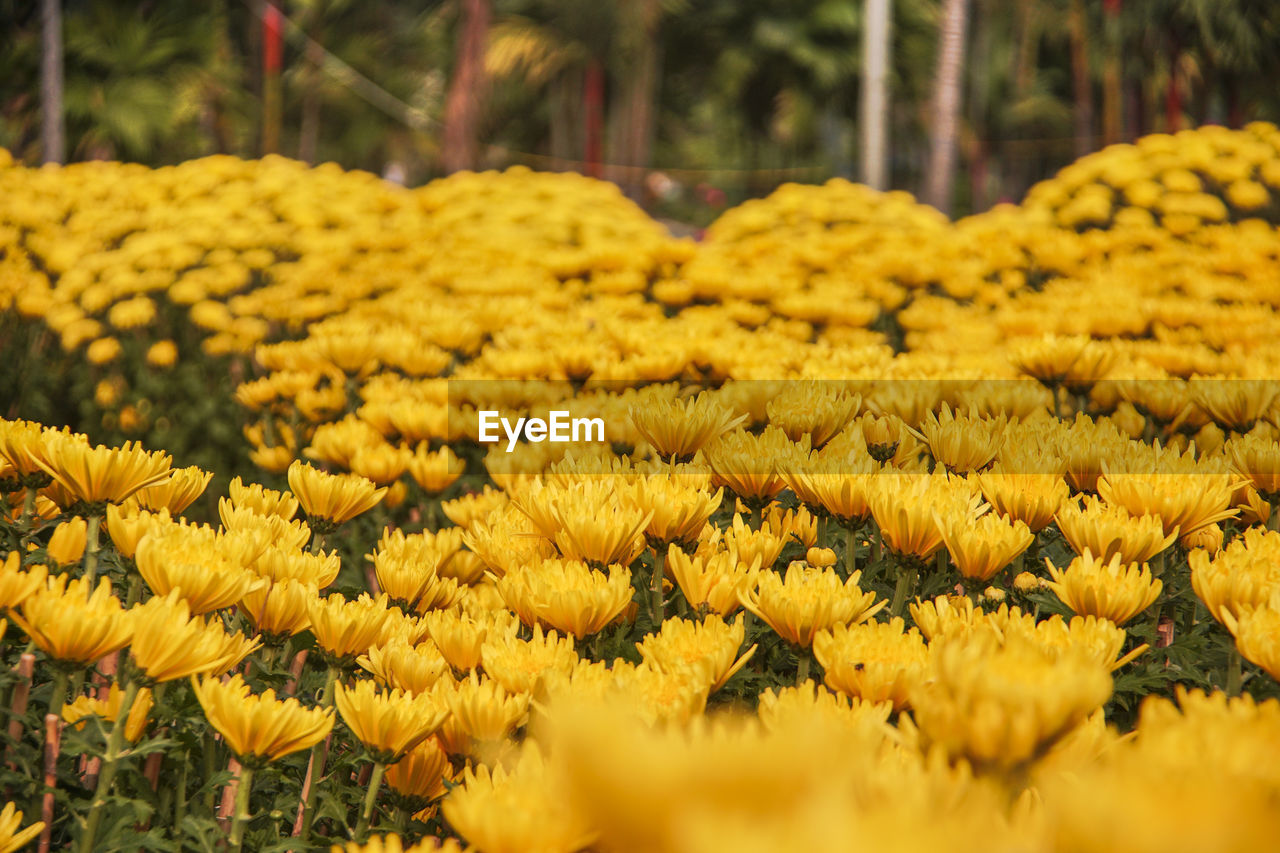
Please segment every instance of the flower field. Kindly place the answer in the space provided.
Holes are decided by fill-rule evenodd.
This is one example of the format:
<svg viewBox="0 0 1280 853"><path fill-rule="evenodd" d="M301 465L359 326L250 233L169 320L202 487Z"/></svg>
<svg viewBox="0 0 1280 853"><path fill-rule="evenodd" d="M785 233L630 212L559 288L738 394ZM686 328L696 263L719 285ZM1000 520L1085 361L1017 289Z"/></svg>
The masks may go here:
<svg viewBox="0 0 1280 853"><path fill-rule="evenodd" d="M1087 156L1033 189L1024 202L952 222L908 196L850 184L790 185L726 212L699 241L675 238L609 184L566 173L461 173L412 191L332 166L214 157L159 169L100 162L27 170L0 153L0 746L0 849L144 850L813 851L1262 851L1280 831L1280 192L1280 128L1257 124L1153 136ZM519 419L565 412L604 424L604 441L486 440L481 412Z"/></svg>

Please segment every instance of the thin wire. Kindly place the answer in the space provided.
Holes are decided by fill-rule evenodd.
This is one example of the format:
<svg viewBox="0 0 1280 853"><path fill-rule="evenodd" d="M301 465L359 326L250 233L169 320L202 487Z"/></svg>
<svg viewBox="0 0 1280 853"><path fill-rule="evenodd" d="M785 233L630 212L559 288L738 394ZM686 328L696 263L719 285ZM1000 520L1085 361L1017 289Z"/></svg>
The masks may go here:
<svg viewBox="0 0 1280 853"><path fill-rule="evenodd" d="M243 4L261 21L265 21L267 9L272 9L277 13L290 40L321 56L320 69L330 77L385 114L419 133L442 129L441 125L422 109L411 106L361 73L307 34L305 30L276 5L268 0L242 0ZM818 165L769 169L735 169L723 168L701 169L651 167L589 162L521 151L497 144L485 143L483 147L489 155L496 155L528 165L538 165L549 170L585 172L596 169L618 179L641 179L654 172L687 179L712 178L719 175L734 176L759 176L778 179L822 176L830 173L829 167Z"/></svg>
<svg viewBox="0 0 1280 853"><path fill-rule="evenodd" d="M423 133L442 130L442 125L423 109L408 104L357 70L307 34L305 30L270 0L240 0L260 20L265 21L266 11L271 8L278 14L288 38L321 56L320 69L330 77L385 114L413 130ZM773 180L797 179L831 176L829 166L814 165L765 169L708 168L704 169L600 163L525 152L496 144L484 143L483 147L490 156L498 155L509 160L554 171L597 171L614 180L641 180L655 172L686 180L713 179L717 176L742 177L758 177ZM1000 148L1007 155L1011 149L1025 149L1080 143L1075 137L1042 137L998 140L980 140L981 145ZM1104 140L1100 136L1089 139L1091 151Z"/></svg>
<svg viewBox="0 0 1280 853"><path fill-rule="evenodd" d="M439 125L423 109L411 106L374 82L306 34L305 30L273 3L268 0L241 0L264 23L267 10L272 9L278 14L289 37L321 55L320 68L333 79L352 91L371 105L414 130L425 131Z"/></svg>

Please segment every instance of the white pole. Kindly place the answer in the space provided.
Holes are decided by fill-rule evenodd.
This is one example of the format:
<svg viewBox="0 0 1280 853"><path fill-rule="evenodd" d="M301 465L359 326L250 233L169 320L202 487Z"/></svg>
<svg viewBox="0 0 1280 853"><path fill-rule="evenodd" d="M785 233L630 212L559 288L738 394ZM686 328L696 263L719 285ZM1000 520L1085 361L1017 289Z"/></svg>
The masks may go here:
<svg viewBox="0 0 1280 853"><path fill-rule="evenodd" d="M879 190L888 189L888 60L890 48L891 18L891 0L866 0L865 12L863 56L864 62L861 105L862 157L862 179L865 184Z"/></svg>

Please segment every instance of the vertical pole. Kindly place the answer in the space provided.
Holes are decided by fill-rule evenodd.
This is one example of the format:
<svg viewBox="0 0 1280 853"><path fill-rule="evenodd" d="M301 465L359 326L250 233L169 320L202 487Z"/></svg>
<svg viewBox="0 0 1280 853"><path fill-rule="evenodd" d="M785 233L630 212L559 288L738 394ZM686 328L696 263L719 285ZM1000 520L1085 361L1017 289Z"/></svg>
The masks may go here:
<svg viewBox="0 0 1280 853"><path fill-rule="evenodd" d="M867 0L863 43L864 65L861 102L862 160L862 182L875 189L883 190L888 188L888 166L887 157L888 135L888 60L891 40L891 0Z"/></svg>
<svg viewBox="0 0 1280 853"><path fill-rule="evenodd" d="M282 42L282 18L279 7L267 2L262 18L263 24L263 121L262 154L270 154L279 152L282 118L282 89L281 76L283 47Z"/></svg>
<svg viewBox="0 0 1280 853"><path fill-rule="evenodd" d="M42 97L42 127L43 163L65 163L65 128L63 98L63 46L61 0L42 0L42 54L41 75Z"/></svg>
<svg viewBox="0 0 1280 853"><path fill-rule="evenodd" d="M960 104L961 77L964 58L968 5L967 0L945 0L935 87L932 109L933 117L932 141L925 197L925 201L945 213L950 213L954 178Z"/></svg>

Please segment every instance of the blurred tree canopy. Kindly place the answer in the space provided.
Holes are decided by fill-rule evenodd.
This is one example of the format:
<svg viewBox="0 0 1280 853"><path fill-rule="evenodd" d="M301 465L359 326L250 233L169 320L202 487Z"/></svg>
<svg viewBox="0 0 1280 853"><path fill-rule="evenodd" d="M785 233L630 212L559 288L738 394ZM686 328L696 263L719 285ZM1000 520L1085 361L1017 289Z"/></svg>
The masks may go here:
<svg viewBox="0 0 1280 853"><path fill-rule="evenodd" d="M717 206L769 191L782 181L856 175L864 0L363 0L279 0L280 26L265 23L270 4L257 0L62 0L67 148L69 159L112 158L162 165L221 151L251 158L272 149L289 156L404 176L411 184L428 180L459 160L443 156L443 139L464 140L474 169L521 163L537 168L578 170L616 180L634 196L672 215L706 220ZM1210 122L1238 125L1256 118L1275 120L1280 103L1280 7L1268 0L970 0L956 141L960 169L953 189L959 213L1018 198L1030 184L1084 152L1146 133ZM942 0L893 0L890 58L889 185L919 191L928 151ZM0 0L0 144L31 164L40 160L41 5L26 0ZM266 67L278 39L279 72Z"/></svg>

